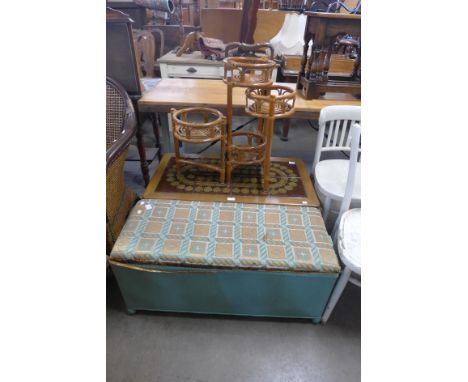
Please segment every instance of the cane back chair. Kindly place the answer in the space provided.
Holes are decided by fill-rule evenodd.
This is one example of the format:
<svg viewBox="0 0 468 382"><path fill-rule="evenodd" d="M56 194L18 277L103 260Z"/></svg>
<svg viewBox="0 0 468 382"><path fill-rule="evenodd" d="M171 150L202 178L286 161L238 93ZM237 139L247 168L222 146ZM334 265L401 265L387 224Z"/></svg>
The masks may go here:
<svg viewBox="0 0 468 382"><path fill-rule="evenodd" d="M109 254L125 222L128 212L138 199L135 193L125 184L124 175L124 164L131 138L136 134L136 119L134 110L131 100L121 85L107 76L106 81L106 252Z"/></svg>

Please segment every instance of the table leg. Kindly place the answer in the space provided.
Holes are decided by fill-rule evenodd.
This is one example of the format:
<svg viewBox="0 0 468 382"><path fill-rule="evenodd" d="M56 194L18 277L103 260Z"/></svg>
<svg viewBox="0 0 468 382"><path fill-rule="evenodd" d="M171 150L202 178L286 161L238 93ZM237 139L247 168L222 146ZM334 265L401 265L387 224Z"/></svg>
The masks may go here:
<svg viewBox="0 0 468 382"><path fill-rule="evenodd" d="M160 122L161 144L163 153L170 153L174 152L172 141L173 143L170 115L169 113L160 113Z"/></svg>
<svg viewBox="0 0 468 382"><path fill-rule="evenodd" d="M270 166L271 150L273 135L274 119L270 116L266 119L265 134L266 139L265 158L263 164L263 186L264 192L268 192L270 183Z"/></svg>
<svg viewBox="0 0 468 382"><path fill-rule="evenodd" d="M137 123L136 136L137 142L137 146L139 154L140 160L141 169L143 177L145 184L145 186L147 186L149 182L149 172L148 163L146 159L146 152L144 146L143 136L141 128L141 119L140 114L136 111Z"/></svg>
<svg viewBox="0 0 468 382"><path fill-rule="evenodd" d="M290 125L290 119L288 118L284 119L283 120L282 136L279 138L283 141L288 141L288 136Z"/></svg>
<svg viewBox="0 0 468 382"><path fill-rule="evenodd" d="M155 136L155 146L158 150L157 154L159 162L161 161L162 155L161 151L162 151L160 139L160 129L159 118L159 114L155 113L148 113L152 124L154 136Z"/></svg>
<svg viewBox="0 0 468 382"><path fill-rule="evenodd" d="M308 17L307 16L306 27L305 26L304 40L303 53L301 62L301 66L298 74L297 83L297 90L301 90L303 87L301 81L301 77L305 76L306 72L306 67L308 59L308 56L309 44L312 37L311 33L309 31L309 22L310 18Z"/></svg>

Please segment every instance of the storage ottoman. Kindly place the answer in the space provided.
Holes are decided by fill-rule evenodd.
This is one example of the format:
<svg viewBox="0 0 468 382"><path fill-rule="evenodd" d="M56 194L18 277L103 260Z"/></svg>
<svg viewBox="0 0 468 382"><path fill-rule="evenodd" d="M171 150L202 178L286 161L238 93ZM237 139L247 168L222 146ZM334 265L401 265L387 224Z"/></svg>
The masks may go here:
<svg viewBox="0 0 468 382"><path fill-rule="evenodd" d="M144 310L279 317L310 318L315 322L319 322L340 270L338 260L318 209L305 206L293 206L147 199L141 201L134 207L115 244L110 257L110 262L129 312Z"/></svg>

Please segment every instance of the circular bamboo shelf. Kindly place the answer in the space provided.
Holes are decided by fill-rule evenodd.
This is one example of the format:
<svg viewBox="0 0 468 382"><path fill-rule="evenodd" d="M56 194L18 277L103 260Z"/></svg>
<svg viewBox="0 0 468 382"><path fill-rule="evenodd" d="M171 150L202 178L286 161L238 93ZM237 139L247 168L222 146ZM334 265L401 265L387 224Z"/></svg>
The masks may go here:
<svg viewBox="0 0 468 382"><path fill-rule="evenodd" d="M248 141L245 143L231 143L228 147L230 154L230 162L232 166L256 164L262 163L265 157L266 141L266 137L258 132L236 132L232 134L233 139L236 137L245 137Z"/></svg>
<svg viewBox="0 0 468 382"><path fill-rule="evenodd" d="M225 131L226 119L222 113L215 109L202 107L194 107L177 110L173 109L171 110L173 126L173 133L176 138L181 141L196 143L204 143L224 139ZM204 122L193 121L195 117L201 118Z"/></svg>
<svg viewBox="0 0 468 382"><path fill-rule="evenodd" d="M296 91L286 86L278 85L271 85L269 86L250 88L246 90L246 106L245 110L247 114L256 117L264 118L268 117L275 118L282 118L290 116L294 113L296 95Z"/></svg>
<svg viewBox="0 0 468 382"><path fill-rule="evenodd" d="M229 57L224 59L224 82L229 83L235 86L246 87L260 85L265 85L273 83L272 76L273 71L276 66L276 62L266 57Z"/></svg>

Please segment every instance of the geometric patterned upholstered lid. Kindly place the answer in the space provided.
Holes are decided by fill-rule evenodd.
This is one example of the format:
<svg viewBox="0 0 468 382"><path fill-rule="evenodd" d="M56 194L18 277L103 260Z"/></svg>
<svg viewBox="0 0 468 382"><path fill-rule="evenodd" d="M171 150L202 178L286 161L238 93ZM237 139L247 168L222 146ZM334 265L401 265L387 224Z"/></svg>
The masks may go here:
<svg viewBox="0 0 468 382"><path fill-rule="evenodd" d="M150 199L140 201L132 210L112 250L111 259L133 263L159 264L224 268L251 269L281 271L339 273L340 266L319 210L313 207L301 206L267 205Z"/></svg>

